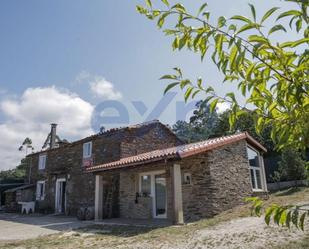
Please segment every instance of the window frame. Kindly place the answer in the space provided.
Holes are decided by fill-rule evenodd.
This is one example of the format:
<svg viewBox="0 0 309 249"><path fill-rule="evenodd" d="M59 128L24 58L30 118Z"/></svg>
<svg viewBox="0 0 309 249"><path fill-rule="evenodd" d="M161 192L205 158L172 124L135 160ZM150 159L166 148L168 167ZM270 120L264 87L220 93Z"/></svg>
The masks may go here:
<svg viewBox="0 0 309 249"><path fill-rule="evenodd" d="M83 144L83 159L88 159L92 157L92 141L88 141L90 142L87 142ZM89 154L87 149L87 152L88 154L85 153L85 149L88 144L89 146Z"/></svg>
<svg viewBox="0 0 309 249"><path fill-rule="evenodd" d="M36 188L36 200L41 201L43 201L45 198L45 189L46 181L44 180L39 180L41 181L37 181Z"/></svg>
<svg viewBox="0 0 309 249"><path fill-rule="evenodd" d="M249 169L250 181L252 188L253 191L256 192L261 192L265 191L264 182L264 173L263 168L262 170L263 165L261 161L261 156L260 152L251 146L247 144L247 153ZM258 161L258 167L251 166L250 163L249 158L248 149L250 149L256 153L257 153ZM258 187L259 184L258 183L256 171L259 171L260 177L260 182L261 188ZM253 172L253 180L252 178L251 169ZM251 183L254 182L254 185Z"/></svg>
<svg viewBox="0 0 309 249"><path fill-rule="evenodd" d="M40 170L45 170L46 166L47 156L47 154L41 154L39 155L38 168ZM44 160L42 159L43 157L44 159Z"/></svg>

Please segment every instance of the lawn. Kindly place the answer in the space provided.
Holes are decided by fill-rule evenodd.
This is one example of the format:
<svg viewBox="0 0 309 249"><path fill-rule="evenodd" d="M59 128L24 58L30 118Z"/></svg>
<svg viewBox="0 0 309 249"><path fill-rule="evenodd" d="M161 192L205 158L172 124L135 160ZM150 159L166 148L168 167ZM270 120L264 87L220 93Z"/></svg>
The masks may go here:
<svg viewBox="0 0 309 249"><path fill-rule="evenodd" d="M203 220L183 226L173 226L155 229L136 227L112 226L91 226L79 230L41 237L29 240L5 242L0 242L0 248L29 248L33 249L38 248L49 248L53 249L60 248L70 249L93 248L182 248L231 248L263 248L284 249L309 248L309 233L293 229L291 231L286 228L279 228L275 226L267 227L261 218L254 217L250 217L250 209L247 204L225 212L213 218ZM299 188L298 190L290 189L272 194L266 203L291 204L300 203L305 201L309 201L309 188Z"/></svg>

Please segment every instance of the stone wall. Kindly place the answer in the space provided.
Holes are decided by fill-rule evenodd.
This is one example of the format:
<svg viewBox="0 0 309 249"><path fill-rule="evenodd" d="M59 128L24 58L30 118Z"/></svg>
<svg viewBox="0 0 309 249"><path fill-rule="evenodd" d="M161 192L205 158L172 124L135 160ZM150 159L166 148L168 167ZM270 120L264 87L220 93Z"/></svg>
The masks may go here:
<svg viewBox="0 0 309 249"><path fill-rule="evenodd" d="M167 184L167 218L172 221L174 220L173 187L172 188L173 180L171 175L173 164L176 163L181 165L182 178L187 172L191 177L191 183L182 182L184 221L188 222L210 217L244 203L244 198L253 195L249 171L249 166L247 156L247 145L246 141L241 141L233 144L224 146L212 151L206 152L177 161L155 162L145 165L114 171L120 173L119 207L120 205L120 217L129 218L152 218L152 198L137 198L136 204L136 192L139 192L139 181L138 177L140 173L162 170L166 170Z"/></svg>
<svg viewBox="0 0 309 249"><path fill-rule="evenodd" d="M135 218L148 219L153 217L152 212L152 197L140 197L136 198L136 195L139 191L139 174L147 172L164 170L166 174L166 184L167 206L167 219L173 220L173 197L172 193L171 170L171 163L159 163L161 162L147 165L130 169L126 169L120 172L120 190L119 195L120 217L127 218Z"/></svg>
<svg viewBox="0 0 309 249"><path fill-rule="evenodd" d="M94 164L96 165L118 160L122 157L136 155L134 154L152 150L169 147L180 143L180 140L163 125L157 122L148 125L133 129L128 128L120 129L94 136L57 148L48 150L44 152L32 154L28 156L31 169L29 170L31 182L35 184L40 180L45 180L45 199L42 201L37 201L38 211L50 213L55 212L55 202L56 180L59 178L66 178L66 213L70 215L75 215L79 207L89 207L94 206L95 186L95 175L86 173L82 165L83 144L92 140L92 151ZM38 160L40 154L47 154L46 166L44 170L38 170ZM115 203L111 205L115 206Z"/></svg>
<svg viewBox="0 0 309 249"><path fill-rule="evenodd" d="M121 158L123 158L155 150L167 148L183 144L183 142L178 139L168 128L159 123L150 130L145 128L140 129L137 131L131 132L129 131L124 139L120 144Z"/></svg>
<svg viewBox="0 0 309 249"><path fill-rule="evenodd" d="M241 141L200 155L184 159L181 163L182 174L187 173L191 173L192 183L190 186L183 183L183 204L185 221L192 221L213 216L223 211L244 203L244 198L252 195L252 189L250 181L249 168L246 150L246 141Z"/></svg>

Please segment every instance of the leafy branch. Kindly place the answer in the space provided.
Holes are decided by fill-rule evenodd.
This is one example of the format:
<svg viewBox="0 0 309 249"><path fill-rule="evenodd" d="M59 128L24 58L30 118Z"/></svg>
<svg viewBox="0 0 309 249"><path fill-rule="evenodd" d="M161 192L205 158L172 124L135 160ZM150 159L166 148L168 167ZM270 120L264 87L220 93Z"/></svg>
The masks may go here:
<svg viewBox="0 0 309 249"><path fill-rule="evenodd" d="M280 7L274 7L263 14L258 22L257 12L254 6L250 3L251 18L240 15L235 15L229 18L223 16L219 17L216 24L210 23L210 13L205 2L199 9L196 15L187 12L186 8L180 3L171 6L167 0L161 0L165 7L163 11L154 7L151 0L147 0L145 7L137 5L137 11L151 20L157 19L157 25L160 29L164 26L169 26L166 18L173 16L177 18L175 25L162 30L167 35L173 37L172 46L173 50L181 50L186 48L200 55L202 61L208 56L224 76L224 82L236 83L242 95L247 99L244 106L239 106L234 93L228 93L224 98L215 94L212 88L199 78L197 84L193 84L189 79L181 79L174 75L165 75L162 79L171 81L166 88L165 93L178 85L184 92L184 97L186 101L200 93L206 94L205 101L210 103L213 110L219 102L230 102L233 111L230 118L231 128L242 114L248 103L258 117L254 125L259 134L267 126L272 126L271 137L279 150L289 145L304 150L309 143L309 80L308 76L309 70L309 19L307 13L309 1L289 0L297 4L299 8L279 13ZM296 37L294 41L274 42L272 36L276 32L288 32L286 27L279 21L290 17L289 26L294 35L289 37ZM274 18L275 25L268 28L265 24L269 22Z"/></svg>
<svg viewBox="0 0 309 249"><path fill-rule="evenodd" d="M297 228L304 230L305 219L309 214L309 207L305 205L298 206L290 205L286 205L282 206L274 204L269 207L265 207L265 203L261 199L257 197L251 197L246 199L246 201L252 204L251 211L252 209L252 214L256 214L259 218L264 212L265 214L264 219L266 224L269 225L271 221L280 226L284 226L290 228L292 224Z"/></svg>

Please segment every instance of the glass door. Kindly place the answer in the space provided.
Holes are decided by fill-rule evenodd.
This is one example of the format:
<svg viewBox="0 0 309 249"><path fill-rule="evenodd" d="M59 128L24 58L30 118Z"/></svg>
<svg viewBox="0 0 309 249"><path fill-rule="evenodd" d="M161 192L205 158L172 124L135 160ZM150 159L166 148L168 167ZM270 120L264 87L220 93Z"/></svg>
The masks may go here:
<svg viewBox="0 0 309 249"><path fill-rule="evenodd" d="M167 216L167 204L166 181L166 176L165 171L155 171L151 172L141 173L139 177L139 190L142 197L148 197L148 196L152 198L152 209L153 217L156 218L166 218Z"/></svg>

